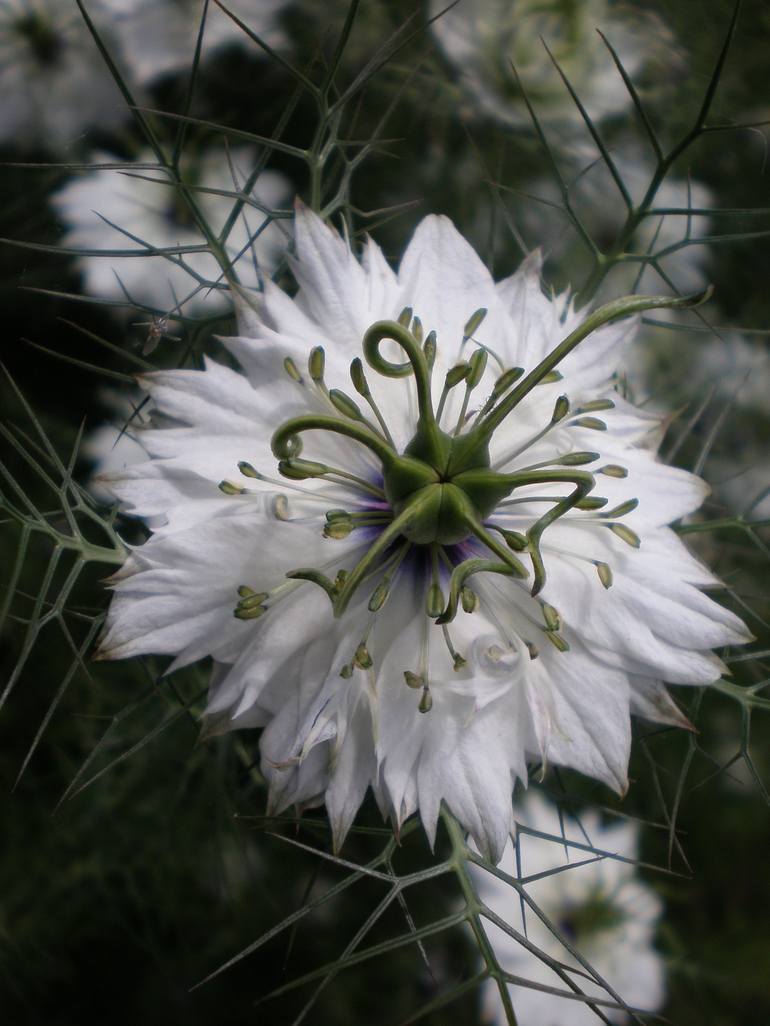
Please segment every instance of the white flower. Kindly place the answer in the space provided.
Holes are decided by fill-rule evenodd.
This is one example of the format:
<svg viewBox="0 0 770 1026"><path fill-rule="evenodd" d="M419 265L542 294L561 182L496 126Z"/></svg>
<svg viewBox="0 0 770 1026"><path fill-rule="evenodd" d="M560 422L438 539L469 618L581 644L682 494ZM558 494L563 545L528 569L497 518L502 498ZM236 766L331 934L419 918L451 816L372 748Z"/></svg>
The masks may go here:
<svg viewBox="0 0 770 1026"><path fill-rule="evenodd" d="M148 84L165 75L191 69L204 7L203 0L101 0L113 15L134 80L142 84ZM277 23L277 14L287 5L285 0L227 0L226 7L266 43L275 48L285 44L284 36ZM248 46L253 54L260 56L264 53L236 23L211 1L208 8L202 51L204 57L228 45Z"/></svg>
<svg viewBox="0 0 770 1026"><path fill-rule="evenodd" d="M180 246L204 246L207 241L186 206L162 171L152 170L153 157L149 150L140 156L136 169L93 171L73 179L52 197L54 209L68 227L60 242L63 247L107 251L105 255L84 255L79 258L88 294L107 298L131 300L163 312L198 312L205 300L207 307L229 302L222 271L211 252L192 252L181 255L183 266L163 256L110 256L110 251L147 249L143 242L157 249ZM183 168L185 183L222 193L193 190L193 197L212 231L218 234L226 222L236 200L233 194L242 191L254 164L253 153L244 149L206 151L199 159ZM243 284L256 285L260 272L272 273L283 254L287 243L286 230L277 222L268 223L267 215L258 207L245 203L228 238L225 250ZM288 205L290 194L289 181L280 172L264 171L249 196L269 211ZM116 163L108 154L95 154L94 163Z"/></svg>
<svg viewBox="0 0 770 1026"><path fill-rule="evenodd" d="M61 150L78 143L85 129L97 127L103 130L119 124L128 114L125 102L109 73L75 3L68 0L0 0L0 124L0 140L18 145L43 146L52 150ZM101 29L103 9L98 2L89 4L89 11Z"/></svg>
<svg viewBox="0 0 770 1026"><path fill-rule="evenodd" d="M635 331L634 320L601 328L549 373L543 358L583 320L566 296L548 298L541 291L537 258L498 284L446 217L428 217L420 223L396 274L370 239L359 263L346 242L302 207L295 223L298 296L292 300L272 282L240 308L240 337L223 340L244 373L208 359L205 371L163 371L142 378L165 425L141 435L151 459L118 477L112 490L136 515L167 520L119 571L100 657L119 658L149 652L174 655L174 669L210 655L216 660L208 708L209 730L265 725L260 747L273 810L325 802L340 844L369 786L396 826L418 809L431 839L443 799L487 854L499 858L512 825L511 791L532 758L575 767L621 792L626 788L631 712L669 725L686 723L661 683L702 684L717 679L724 668L709 648L747 639L742 621L700 592L719 583L665 525L699 507L707 488L696 476L658 463L653 450L660 420L633 408L612 390L612 375ZM359 406L343 390L350 374Z"/></svg>
<svg viewBox="0 0 770 1026"><path fill-rule="evenodd" d="M609 52L595 30L602 29L632 80L662 43L668 33L655 17L601 0L486 0L462 0L440 17L436 17L449 6L444 0L431 0L432 33L458 75L459 83L474 103L487 115L512 125L530 125L531 119L516 80L517 72L541 122L582 124L579 113L544 45L544 41L593 119L624 112L632 102Z"/></svg>
<svg viewBox="0 0 770 1026"><path fill-rule="evenodd" d="M603 826L596 812L586 811L575 819L562 813L536 793L529 793L517 810L517 819L523 826L552 836L548 839L519 832L520 866L510 841L501 861L501 869L514 878L530 878L542 873L549 875L525 884L526 893L558 931L629 1006L653 1012L661 1007L665 993L664 959L652 948L656 926L663 905L653 890L639 880L633 860L638 860L638 829L632 821ZM571 968L585 970L548 927L527 907L522 920L521 902L515 889L482 869L472 870L480 897L492 912L521 934L542 953ZM600 1020L590 1007L578 1001L523 986L510 985L509 990L519 1026L593 1026ZM523 979L565 991L569 986L535 954L494 924L484 925L502 969ZM486 982L483 999L486 1022L504 1024L506 1019L496 982ZM612 1001L612 997L601 987L577 973L571 977L583 993ZM610 1020L618 1024L630 1021L625 1011L601 1008ZM562 838L595 849L591 851L565 845ZM623 862L612 855L632 860Z"/></svg>

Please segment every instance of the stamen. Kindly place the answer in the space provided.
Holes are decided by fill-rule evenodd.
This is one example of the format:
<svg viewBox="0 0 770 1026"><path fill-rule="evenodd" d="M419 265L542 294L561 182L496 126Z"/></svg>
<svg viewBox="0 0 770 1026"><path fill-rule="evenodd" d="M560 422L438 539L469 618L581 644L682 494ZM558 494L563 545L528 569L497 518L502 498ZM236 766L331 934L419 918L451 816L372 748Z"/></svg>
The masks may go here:
<svg viewBox="0 0 770 1026"><path fill-rule="evenodd" d="M238 461L238 468L243 475L249 478L258 480L262 477L255 468L249 463L245 461Z"/></svg>
<svg viewBox="0 0 770 1026"><path fill-rule="evenodd" d="M468 360L469 371L465 378L466 388L461 408L454 431L455 436L459 433L464 424L471 393L480 383L487 366L488 356L485 349L477 349Z"/></svg>
<svg viewBox="0 0 770 1026"><path fill-rule="evenodd" d="M541 608L544 620L548 631L557 632L561 629L561 618L559 612L550 604L543 602Z"/></svg>
<svg viewBox="0 0 770 1026"><path fill-rule="evenodd" d="M281 521L290 521L288 500L286 496L282 494L279 494L274 497L272 501L272 510L274 518Z"/></svg>
<svg viewBox="0 0 770 1026"><path fill-rule="evenodd" d="M326 389L324 382L325 364L325 352L322 346L316 346L310 352L308 362L308 372L311 379L315 384L323 388L325 393Z"/></svg>
<svg viewBox="0 0 770 1026"><path fill-rule="evenodd" d="M232 496L246 494L248 490L233 483L227 480L219 481L218 487L225 495Z"/></svg>
<svg viewBox="0 0 770 1026"><path fill-rule="evenodd" d="M436 412L436 421L440 423L443 413L446 400L451 390L467 378L470 371L470 364L466 362L462 362L452 367L446 374L445 381Z"/></svg>
<svg viewBox="0 0 770 1026"><path fill-rule="evenodd" d="M597 561L595 564L600 581L605 589L609 589L613 583L613 575L611 567L607 563Z"/></svg>
<svg viewBox="0 0 770 1026"><path fill-rule="evenodd" d="M283 362L283 366L285 371L290 378L296 382L302 384L303 379L294 361L291 357L286 357Z"/></svg>
<svg viewBox="0 0 770 1026"><path fill-rule="evenodd" d="M479 605L479 596L470 588L465 586L460 589L460 598L462 607L465 613L471 614L476 611Z"/></svg>
<svg viewBox="0 0 770 1026"><path fill-rule="evenodd" d="M279 461L278 470L285 477L291 480L301 480L330 477L341 478L354 484L357 489L380 499L385 499L385 492L377 486L352 473L314 461L311 461L296 457L290 457Z"/></svg>
<svg viewBox="0 0 770 1026"><path fill-rule="evenodd" d="M479 308L471 315L464 328L462 343L473 337L473 336L484 320L488 312L487 308Z"/></svg>
<svg viewBox="0 0 770 1026"><path fill-rule="evenodd" d="M433 706L433 699L428 685L425 683L418 707L419 713L429 713Z"/></svg>
<svg viewBox="0 0 770 1026"><path fill-rule="evenodd" d="M551 631L545 631L544 634L548 639L557 649L559 651L563 653L569 651L570 647L567 641L559 633Z"/></svg>
<svg viewBox="0 0 770 1026"><path fill-rule="evenodd" d="M373 661L365 643L362 641L357 647L355 652L354 659L355 665L362 669L367 670L373 666Z"/></svg>
<svg viewBox="0 0 770 1026"><path fill-rule="evenodd" d="M586 416L584 417L579 417L570 422L570 426L574 427L576 426L601 431L607 431L607 423L598 418L590 416Z"/></svg>
<svg viewBox="0 0 770 1026"><path fill-rule="evenodd" d="M597 472L615 478L619 478L619 479L628 477L628 470L622 466L611 464L607 464L598 470Z"/></svg>
<svg viewBox="0 0 770 1026"><path fill-rule="evenodd" d="M360 358L356 358L351 362L350 369L351 380L357 392L367 401L375 416L384 436L390 445L395 448L395 444L387 425L370 391Z"/></svg>
<svg viewBox="0 0 770 1026"><path fill-rule="evenodd" d="M442 630L445 642L453 662L453 671L458 672L464 668L467 664L467 660L459 653L455 649L448 629L446 625L442 625Z"/></svg>
<svg viewBox="0 0 770 1026"><path fill-rule="evenodd" d="M616 536L632 547L638 549L641 545L641 541L638 535L631 529L624 524L616 523L608 523L603 526L607 526Z"/></svg>
<svg viewBox="0 0 770 1026"><path fill-rule="evenodd" d="M611 510L604 512L599 515L603 518L618 518L626 515L636 509L639 504L639 500L636 498L632 498L620 504Z"/></svg>
<svg viewBox="0 0 770 1026"><path fill-rule="evenodd" d="M584 403L574 411L577 414L585 414L603 411L610 410L615 408L615 402L610 399L598 399Z"/></svg>
<svg viewBox="0 0 770 1026"><path fill-rule="evenodd" d="M417 689L423 687L424 683L424 679L421 675L408 671L404 671L404 676L405 682L410 689Z"/></svg>
<svg viewBox="0 0 770 1026"><path fill-rule="evenodd" d="M244 620L250 620L257 619L267 612L267 608L264 604L269 597L268 593L262 592L258 593L246 585L240 585L237 590L240 600L237 604L234 610L234 616L239 619Z"/></svg>
<svg viewBox="0 0 770 1026"><path fill-rule="evenodd" d="M440 585L438 555L436 545L431 545L431 562L432 566L431 575L431 583L428 589L426 597L426 615L432 619L438 618L441 614L444 608L444 596Z"/></svg>

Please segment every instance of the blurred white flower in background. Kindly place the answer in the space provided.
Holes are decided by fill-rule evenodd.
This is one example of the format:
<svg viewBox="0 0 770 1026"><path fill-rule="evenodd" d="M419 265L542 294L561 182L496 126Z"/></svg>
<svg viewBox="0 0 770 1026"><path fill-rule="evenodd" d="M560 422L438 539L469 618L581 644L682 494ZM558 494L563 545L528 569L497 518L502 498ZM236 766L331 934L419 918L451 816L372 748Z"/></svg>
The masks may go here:
<svg viewBox="0 0 770 1026"><path fill-rule="evenodd" d="M432 31L468 98L486 115L515 126L531 126L531 121L511 64L515 67L539 118L545 123L560 123L561 128L583 125L580 116L542 42L546 43L594 120L625 111L632 103L609 51L595 30L601 28L632 78L670 42L670 33L653 14L601 0L462 0L431 24ZM448 7L447 0L430 0L430 13L433 18Z"/></svg>
<svg viewBox="0 0 770 1026"><path fill-rule="evenodd" d="M572 144L562 160L562 175L570 187L570 199L573 209L594 242L604 251L615 242L624 224L628 210L622 194L604 159L592 144ZM552 176L541 178L524 187L527 193L544 201L528 200L521 203L518 222L526 240L534 240L543 247L545 256L554 259L567 274L587 265L588 251L566 213L554 207L563 205L561 193ZM657 253L689 237L693 239L711 234L711 221L708 215L690 215L669 213L661 216L645 216L625 251L640 254ZM645 197L655 174L653 155L637 143L621 139L610 146L610 155L634 205L638 206ZM709 253L708 245L686 245L660 262L682 293L697 291L708 283L706 269ZM707 210L713 205L713 194L703 183L667 176L656 190L650 209ZM632 261L616 265L609 274L603 292L615 295L634 290L639 278L638 291L665 291L664 283L654 269L646 267L640 279L641 263ZM658 318L668 316L662 312L651 315Z"/></svg>
<svg viewBox="0 0 770 1026"><path fill-rule="evenodd" d="M204 7L204 0L102 0L105 7L111 11L124 48L133 79L142 85L151 83L163 76L190 69L195 51ZM276 17L287 5L287 0L226 0L225 6L273 49L285 46L286 40ZM244 45L255 56L264 55L264 51L229 17L211 0L208 6L202 52L205 57L229 45Z"/></svg>
<svg viewBox="0 0 770 1026"><path fill-rule="evenodd" d="M43 147L52 151L64 151L81 141L85 130L95 128L102 130L114 128L130 116L125 101L114 82L73 0L0 0L0 141L19 146ZM100 0L93 0L87 7L100 29L104 28L104 7ZM120 62L119 42L108 33L107 39L113 56Z"/></svg>
<svg viewBox="0 0 770 1026"><path fill-rule="evenodd" d="M526 892L561 934L629 1006L654 1011L660 1008L665 998L665 970L663 958L653 947L654 935L663 907L659 896L639 878L635 864L607 857L581 865L574 864L597 858L595 852L564 845L562 838L632 860L638 860L639 832L635 823L626 820L605 827L595 811L582 812L576 819L564 812L561 823L556 805L532 791L517 806L517 822L554 838L549 840L520 831L520 869L510 841L499 868L514 878L528 878L544 872L550 874L525 885ZM525 906L524 919L519 895L511 886L479 867L471 868L481 900L498 916L545 954L576 971L572 978L583 993L612 1000L606 990L585 978L579 962L532 910ZM519 1026L594 1026L600 1019L586 1003L511 983L509 990ZM484 925L501 967L511 974L564 991L568 985L540 959L490 921ZM506 1018L495 980L484 984L483 1003L485 1022L504 1026ZM630 1017L623 1011L601 1008L613 1023L627 1023Z"/></svg>
<svg viewBox="0 0 770 1026"><path fill-rule="evenodd" d="M95 171L73 178L51 198L55 211L66 227L60 244L66 248L147 251L142 241L154 249L181 246L205 246L206 240L185 203L162 170L152 167L153 155L147 151L138 158L136 169ZM99 297L130 300L158 311L188 314L225 306L229 292L210 286L226 284L220 267L211 252L193 252L182 255L180 264L162 256L134 256L86 255L79 257L86 293ZM272 273L286 251L289 221L271 221L264 211L285 208L291 203L292 189L287 177L273 171L263 171L249 196L265 210L245 202L224 247L242 285L257 286L261 274ZM213 232L219 234L233 209L236 193L243 189L256 160L250 150L237 148L232 150L212 149L184 163L182 173L201 212ZM95 163L115 162L115 158L103 153L93 155ZM200 276L206 283L201 288L194 275Z"/></svg>

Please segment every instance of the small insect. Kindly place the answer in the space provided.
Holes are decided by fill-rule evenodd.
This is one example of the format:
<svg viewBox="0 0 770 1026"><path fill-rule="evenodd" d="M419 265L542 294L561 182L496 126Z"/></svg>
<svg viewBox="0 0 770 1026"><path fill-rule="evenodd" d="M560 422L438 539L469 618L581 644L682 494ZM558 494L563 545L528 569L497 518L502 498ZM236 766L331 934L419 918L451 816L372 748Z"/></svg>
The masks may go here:
<svg viewBox="0 0 770 1026"><path fill-rule="evenodd" d="M153 316L151 320L146 322L134 322L133 326L140 326L149 328L142 349L142 355L149 355L155 350L161 341L165 338L175 341L181 341L180 337L169 333L168 328L168 315L161 316Z"/></svg>

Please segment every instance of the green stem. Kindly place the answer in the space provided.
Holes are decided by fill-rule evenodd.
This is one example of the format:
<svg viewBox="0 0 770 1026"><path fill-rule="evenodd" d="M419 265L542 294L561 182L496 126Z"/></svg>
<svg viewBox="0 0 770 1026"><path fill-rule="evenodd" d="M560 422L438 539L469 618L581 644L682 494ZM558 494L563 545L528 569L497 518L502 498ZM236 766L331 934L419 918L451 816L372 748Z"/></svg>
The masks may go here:
<svg viewBox="0 0 770 1026"><path fill-rule="evenodd" d="M386 468L394 458L395 453L385 440L353 422L343 420L323 415L308 414L293 418L280 426L271 438L271 448L277 459L288 459L298 456L301 449L301 442L297 436L302 432L309 430L323 430L343 435L361 443L372 451L381 461Z"/></svg>

